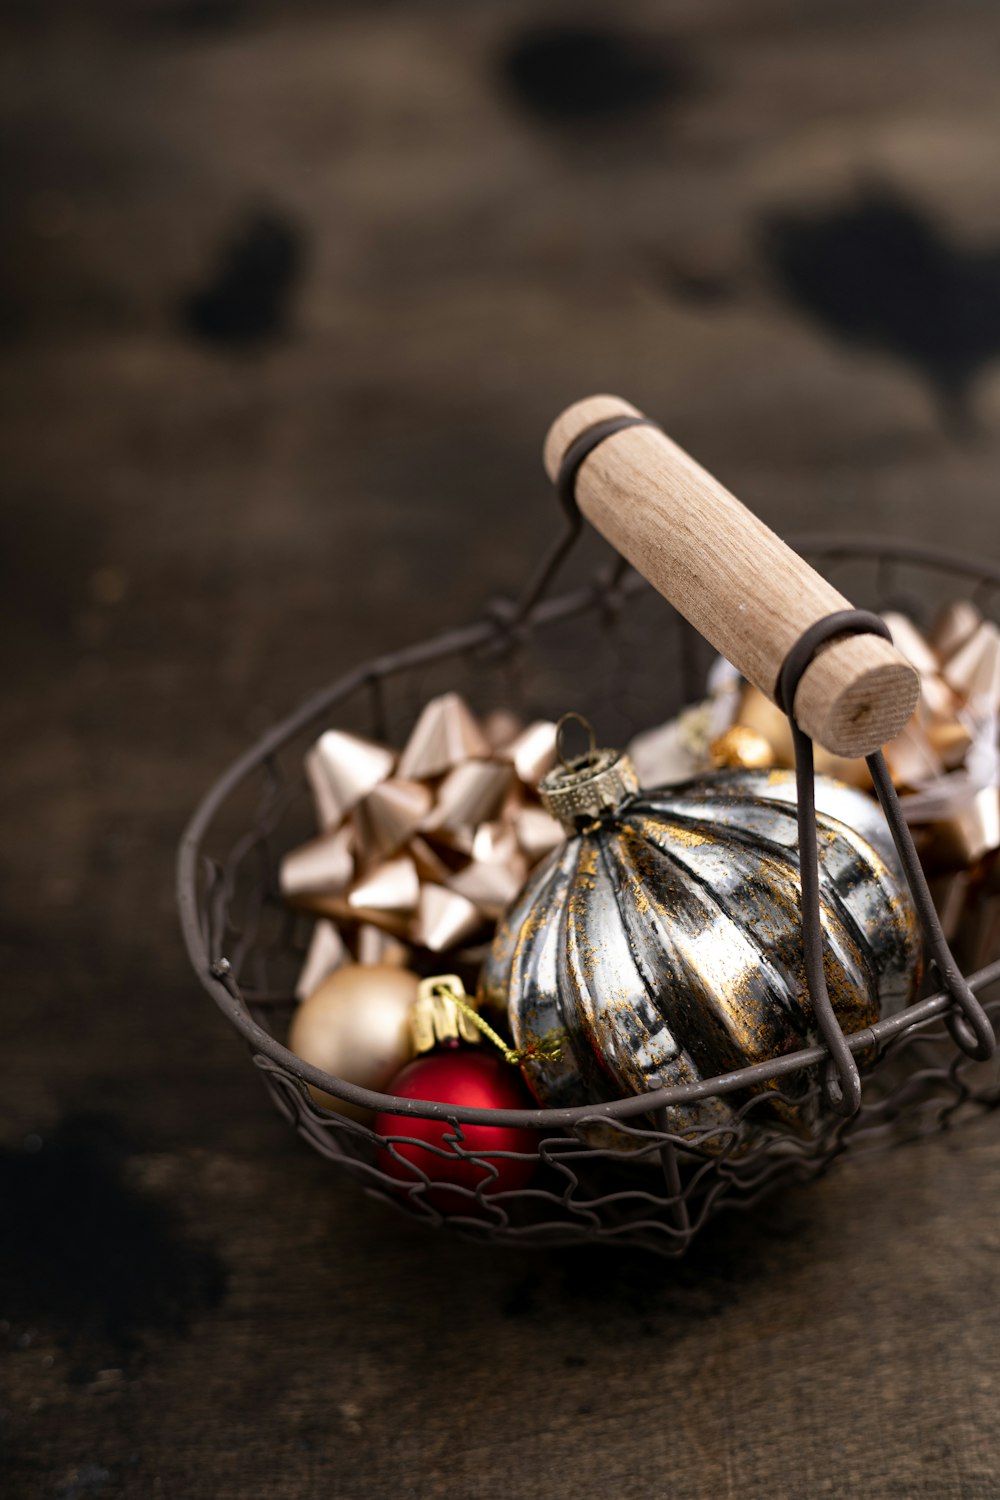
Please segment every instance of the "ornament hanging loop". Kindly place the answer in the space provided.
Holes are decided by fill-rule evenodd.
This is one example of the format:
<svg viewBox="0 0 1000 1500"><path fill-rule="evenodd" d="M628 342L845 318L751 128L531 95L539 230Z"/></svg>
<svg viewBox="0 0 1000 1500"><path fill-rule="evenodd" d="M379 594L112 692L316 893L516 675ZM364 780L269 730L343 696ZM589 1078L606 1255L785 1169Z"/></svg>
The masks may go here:
<svg viewBox="0 0 1000 1500"><path fill-rule="evenodd" d="M562 714L556 723L556 752L560 765L567 771L577 770L583 763L592 763L596 760L598 753L596 734L592 724L584 715L572 710ZM568 757L565 748L566 729L570 723L577 723L582 727L588 738L588 748L585 756Z"/></svg>

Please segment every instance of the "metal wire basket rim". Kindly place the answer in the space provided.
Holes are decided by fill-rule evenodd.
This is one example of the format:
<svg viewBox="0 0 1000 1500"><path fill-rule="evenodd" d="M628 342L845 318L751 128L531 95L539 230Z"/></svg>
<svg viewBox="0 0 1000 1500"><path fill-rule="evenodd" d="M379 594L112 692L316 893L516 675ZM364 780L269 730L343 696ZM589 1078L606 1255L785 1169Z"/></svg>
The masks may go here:
<svg viewBox="0 0 1000 1500"><path fill-rule="evenodd" d="M463 1124L537 1128L630 1117L657 1108L738 1091L815 1065L830 1054L824 1046L811 1046L725 1075L603 1103L562 1109L494 1110L388 1095L362 1088L305 1063L254 1021L231 976L219 966L222 955L210 959L197 911L197 874L201 842L219 808L235 788L288 741L331 707L365 686L420 665L495 644L505 636L505 600L491 615L375 660L322 688L269 730L227 768L198 805L180 840L177 863L177 898L181 927L190 960L203 988L250 1045L306 1083L362 1108L404 1116L445 1119ZM1000 589L1000 567L917 544L901 544L891 539L823 535L793 539L789 545L814 557L871 557L963 574ZM951 997L940 991L845 1038L852 1053L860 1052L948 1011ZM598 582L534 605L523 621L524 628L548 626L587 611L594 606ZM999 959L967 980L975 992L1000 978ZM631 571L620 581L619 590L626 598L649 587L640 575Z"/></svg>
<svg viewBox="0 0 1000 1500"><path fill-rule="evenodd" d="M212 981L225 998L214 995L219 1006L249 1043L304 1082L355 1106L379 1113L453 1121L461 1124L534 1129L559 1126L573 1126L603 1119L624 1119L655 1109L738 1092L814 1066L829 1056L826 1046L814 1045L723 1075L606 1102L566 1108L489 1109L384 1094L357 1086L308 1064L284 1047L253 1021L239 995L225 986L224 980ZM953 1005L950 996L942 990L902 1010L844 1038L852 1054L883 1044L901 1033L943 1015ZM967 979L975 993L1000 979L1000 959Z"/></svg>

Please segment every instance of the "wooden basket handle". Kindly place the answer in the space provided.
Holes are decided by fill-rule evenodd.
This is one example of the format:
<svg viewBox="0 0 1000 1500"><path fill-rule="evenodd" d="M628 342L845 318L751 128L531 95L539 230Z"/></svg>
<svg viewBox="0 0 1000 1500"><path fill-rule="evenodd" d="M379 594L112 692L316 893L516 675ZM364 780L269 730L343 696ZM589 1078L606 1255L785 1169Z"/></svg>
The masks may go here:
<svg viewBox="0 0 1000 1500"><path fill-rule="evenodd" d="M739 671L774 701L778 675L787 653L807 628L826 616L853 606L694 460L656 427L638 424L609 435L581 462L574 491L582 515ZM916 671L889 642L869 634L831 640L802 675L793 710L800 727L830 752L844 756L869 755L899 734L913 712L920 688ZM575 403L558 417L547 434L544 451L546 471L554 481L569 447L588 429L611 418L643 415L620 397L595 396Z"/></svg>

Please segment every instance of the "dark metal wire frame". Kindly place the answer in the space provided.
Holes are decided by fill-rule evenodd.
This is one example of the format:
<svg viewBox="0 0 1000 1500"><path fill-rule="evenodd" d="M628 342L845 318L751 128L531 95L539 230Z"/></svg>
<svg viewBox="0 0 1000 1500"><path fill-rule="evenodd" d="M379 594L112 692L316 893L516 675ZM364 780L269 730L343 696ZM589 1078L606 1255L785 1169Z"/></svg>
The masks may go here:
<svg viewBox="0 0 1000 1500"><path fill-rule="evenodd" d="M790 649L779 672L776 699L789 720L795 750L803 950L809 999L821 1034L830 1054L824 1073L825 1102L837 1113L848 1117L860 1109L862 1093L861 1075L829 999L823 962L823 937L821 925L813 743L794 717L795 694L802 677L824 643L849 635L872 634L891 642L891 630L877 614L861 610L843 610L815 622ZM946 941L885 761L881 750L865 758L904 871L935 967L955 1008L946 1017L955 1044L976 1061L989 1060L997 1042L989 1019L958 967Z"/></svg>
<svg viewBox="0 0 1000 1500"><path fill-rule="evenodd" d="M511 625L519 625L524 621L533 607L547 592L553 580L577 541L582 525L582 519L576 495L576 481L583 462L604 440L618 432L637 426L659 427L657 423L646 417L623 415L594 424L583 432L568 448L561 462L555 483L557 494L567 519L567 525L543 560L537 572L524 591L513 613ZM621 565L628 566L624 559L619 559Z"/></svg>
<svg viewBox="0 0 1000 1500"><path fill-rule="evenodd" d="M268 766L286 743L350 695L418 667L510 642L504 616L495 612L487 618L375 660L312 696L285 720L267 732L221 776L197 808L181 840L178 857L177 890L181 926L191 962L202 985L265 1065L365 1109L471 1125L491 1125L556 1130L604 1120L626 1130L631 1120L672 1105L709 1097L735 1094L816 1066L831 1058L829 1045L815 1045L710 1079L601 1104L564 1109L489 1110L425 1100L406 1099L362 1088L301 1061L254 1020L226 954L213 951L198 908L198 888L204 838L225 801L255 772ZM942 939L936 947L932 928L932 955L947 987L841 1040L848 1056L864 1053L954 1010L955 974L971 996L1000 980L1000 959L963 980ZM840 537L801 541L797 546L814 557L866 556L906 561L975 578L984 589L1000 589L1000 569L890 541L857 542ZM524 623L535 631L593 610L605 584L600 581L559 597L537 601L524 614ZM630 572L614 585L625 599L649 587ZM958 1026L959 1044L965 1048L974 1033L979 1046L986 1041L966 1000L964 1007L974 1027L971 1033ZM912 865L903 857L908 876Z"/></svg>
<svg viewBox="0 0 1000 1500"><path fill-rule="evenodd" d="M395 1146L413 1142L394 1133L378 1135L357 1124L317 1109L301 1082L260 1054L254 1059L281 1113L318 1152L335 1162L373 1196L437 1228L444 1225L468 1239L490 1239L527 1247L580 1244L584 1240L624 1243L670 1258L681 1256L710 1218L721 1210L749 1212L782 1184L805 1182L821 1174L845 1151L877 1150L898 1137L898 1122L908 1121L907 1139L946 1128L966 1101L988 1108L1000 1104L1000 1090L974 1090L963 1074L970 1064L957 1052L950 1061L934 1054L943 1027L936 1034L909 1030L892 1046L903 1075L849 1120L826 1114L817 1135L775 1139L764 1121L769 1101L762 1093L743 1101L726 1130L713 1127L684 1138L664 1132L662 1110L651 1111L648 1125L614 1121L615 1145L606 1140L595 1146L582 1130L574 1137L541 1135L533 1152L475 1152L465 1145L461 1126L454 1122L437 1147L421 1146L429 1171L409 1163L406 1185L386 1170L387 1159L400 1162ZM475 1189L450 1186L446 1211L435 1196L439 1187L431 1175L435 1159L445 1162L457 1156L475 1160L483 1176ZM495 1191L498 1160L512 1157L533 1162L541 1171L529 1188ZM821 1084L814 1080L798 1106L817 1100ZM904 1066L906 1049L918 1060L927 1049L927 1066ZM626 1168L629 1161L642 1164L640 1177ZM990 1010L1000 1015L1000 1001L992 1001ZM357 1132L358 1152L351 1145L351 1132ZM782 1091L768 1095L792 1103Z"/></svg>

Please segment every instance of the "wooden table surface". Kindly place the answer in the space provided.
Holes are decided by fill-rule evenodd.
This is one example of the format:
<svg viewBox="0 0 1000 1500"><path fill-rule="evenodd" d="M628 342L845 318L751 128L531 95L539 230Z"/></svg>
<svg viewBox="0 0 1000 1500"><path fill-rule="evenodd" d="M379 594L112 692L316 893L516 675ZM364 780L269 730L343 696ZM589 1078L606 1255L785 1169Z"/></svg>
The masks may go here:
<svg viewBox="0 0 1000 1500"><path fill-rule="evenodd" d="M996 192L1000 15L992 4L747 0L551 10L523 4L369 6L241 0L54 1L0 11L5 225L0 257L4 812L4 1021L0 1211L3 1494L16 1500L166 1496L171 1500L362 1500L438 1496L452 1500L851 1496L983 1500L1000 1494L999 1128L993 1117L921 1146L849 1163L748 1221L723 1221L680 1266L604 1253L503 1254L421 1231L364 1199L288 1133L185 963L173 910L172 851L190 808L223 764L307 691L370 654L472 615L493 592L516 587L554 527L539 449L547 421L572 398L608 388L646 408L779 531L860 528L996 556L1000 373L1000 200Z"/></svg>

